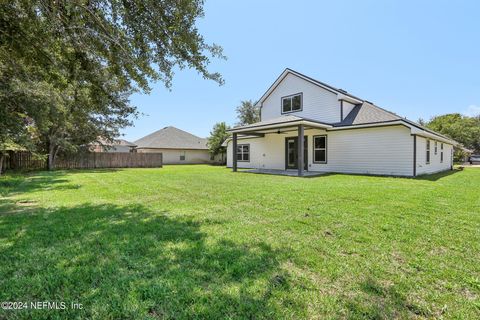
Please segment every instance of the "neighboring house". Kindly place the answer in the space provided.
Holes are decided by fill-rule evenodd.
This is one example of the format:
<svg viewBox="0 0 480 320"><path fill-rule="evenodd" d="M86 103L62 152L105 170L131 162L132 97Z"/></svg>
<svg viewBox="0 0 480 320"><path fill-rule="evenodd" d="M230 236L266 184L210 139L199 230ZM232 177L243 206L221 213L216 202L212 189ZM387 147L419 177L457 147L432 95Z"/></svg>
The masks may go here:
<svg viewBox="0 0 480 320"><path fill-rule="evenodd" d="M101 139L101 141L93 144L91 144L90 149L92 152L116 152L120 153L131 152L135 152L136 144L133 143L123 139L116 139L112 141L109 141Z"/></svg>
<svg viewBox="0 0 480 320"><path fill-rule="evenodd" d="M265 93L256 104L261 108L261 122L231 129L232 136L227 145L227 167L246 168L287 170L297 170L299 175L303 175L303 171L349 173L404 176L414 176L451 169L453 164L453 146L458 144L451 139L348 93L316 80L287 68Z"/></svg>
<svg viewBox="0 0 480 320"><path fill-rule="evenodd" d="M218 163L219 159L211 157L207 144L207 139L201 138L172 126L168 126L144 137L136 141L137 147L137 152L146 152L163 153L163 164L190 164L213 163Z"/></svg>

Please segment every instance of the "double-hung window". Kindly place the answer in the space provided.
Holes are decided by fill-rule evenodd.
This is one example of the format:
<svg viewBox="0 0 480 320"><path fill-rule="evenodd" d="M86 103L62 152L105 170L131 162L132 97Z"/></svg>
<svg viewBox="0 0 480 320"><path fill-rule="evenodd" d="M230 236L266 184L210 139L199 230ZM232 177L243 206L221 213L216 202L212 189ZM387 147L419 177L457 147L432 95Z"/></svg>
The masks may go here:
<svg viewBox="0 0 480 320"><path fill-rule="evenodd" d="M434 154L437 155L438 146L437 145L437 141L435 141L434 144Z"/></svg>
<svg viewBox="0 0 480 320"><path fill-rule="evenodd" d="M181 151L180 154L180 161L185 161L186 159L186 151Z"/></svg>
<svg viewBox="0 0 480 320"><path fill-rule="evenodd" d="M326 163L327 161L327 138L326 134L321 136L314 136L313 139L313 155L314 157L313 162L316 163Z"/></svg>
<svg viewBox="0 0 480 320"><path fill-rule="evenodd" d="M289 95L291 96L282 97L282 113L288 113L292 112L301 111L302 109L302 105L303 101L302 100L302 95L300 92L299 94Z"/></svg>
<svg viewBox="0 0 480 320"><path fill-rule="evenodd" d="M426 141L426 164L429 164L430 162L430 141L428 138Z"/></svg>
<svg viewBox="0 0 480 320"><path fill-rule="evenodd" d="M250 156L249 157L250 151L249 144L239 144L241 145L237 145L237 161L249 162Z"/></svg>
<svg viewBox="0 0 480 320"><path fill-rule="evenodd" d="M441 149L440 156L440 162L443 163L443 155L444 155L443 151L444 147L442 142L440 148Z"/></svg>

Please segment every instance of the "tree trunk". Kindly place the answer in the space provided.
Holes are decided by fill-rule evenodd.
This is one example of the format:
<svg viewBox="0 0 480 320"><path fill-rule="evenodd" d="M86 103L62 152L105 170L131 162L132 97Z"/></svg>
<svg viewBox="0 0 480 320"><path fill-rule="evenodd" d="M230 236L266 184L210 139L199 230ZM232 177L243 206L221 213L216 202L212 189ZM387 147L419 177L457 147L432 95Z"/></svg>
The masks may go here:
<svg viewBox="0 0 480 320"><path fill-rule="evenodd" d="M57 154L60 148L60 147L56 142L55 144L56 139L51 137L54 137L52 136L48 136L47 146L48 150L48 163L47 161L48 166L48 170L50 171L55 169L55 162Z"/></svg>
<svg viewBox="0 0 480 320"><path fill-rule="evenodd" d="M0 153L0 175L2 175L3 164L5 157L6 156L2 153Z"/></svg>
<svg viewBox="0 0 480 320"><path fill-rule="evenodd" d="M53 170L54 168L53 151L51 152L49 152L48 157L48 170Z"/></svg>
<svg viewBox="0 0 480 320"><path fill-rule="evenodd" d="M54 169L55 163L55 146L50 142L49 141L49 146L48 151L49 149L48 158L48 170L50 171Z"/></svg>

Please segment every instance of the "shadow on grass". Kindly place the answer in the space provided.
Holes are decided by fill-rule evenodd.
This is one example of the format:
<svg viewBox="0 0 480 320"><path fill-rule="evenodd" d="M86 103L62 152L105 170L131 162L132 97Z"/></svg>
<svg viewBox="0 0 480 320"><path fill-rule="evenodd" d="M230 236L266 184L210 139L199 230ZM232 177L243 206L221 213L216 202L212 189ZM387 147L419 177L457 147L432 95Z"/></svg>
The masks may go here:
<svg viewBox="0 0 480 320"><path fill-rule="evenodd" d="M393 179L391 178L400 179L408 179L421 180L436 181L449 176L453 175L462 171L462 169L454 169L437 173L420 175L416 177L401 176L389 175L382 175L366 174L346 173L342 173L332 172L324 174L320 176L312 177L313 178L320 178L329 176L340 175L351 176L368 177L372 177L382 179Z"/></svg>
<svg viewBox="0 0 480 320"><path fill-rule="evenodd" d="M65 178L65 172L36 172L27 174L23 173L17 174L11 174L0 177L0 196L12 195L20 193L26 193L41 190L68 190L81 188L79 187L81 186L69 184L69 180Z"/></svg>
<svg viewBox="0 0 480 320"><path fill-rule="evenodd" d="M405 296L396 291L393 285L389 286L382 284L370 276L369 276L359 283L360 290L357 295L353 297L344 297L342 301L346 307L347 311L347 317L350 319L394 319L406 317L410 318L430 318L434 316L429 309L412 303L408 302Z"/></svg>
<svg viewBox="0 0 480 320"><path fill-rule="evenodd" d="M462 171L464 169L460 169L456 168L457 169L450 170L432 174L427 174L418 176L414 179L419 180L436 181L449 176L453 175Z"/></svg>
<svg viewBox="0 0 480 320"><path fill-rule="evenodd" d="M29 310L15 311L20 318L45 317L59 316L89 318L142 318L147 317L167 319L190 318L277 318L282 316L275 298L288 290L288 276L279 273L278 252L263 242L252 241L247 245L225 240L207 239L207 235L201 231L201 225L189 218L173 217L167 212L153 211L140 205L124 206L86 204L78 207L49 209L41 208L14 215L0 215L0 301L61 301L82 303L83 310ZM303 309L302 303L297 303L296 308Z"/></svg>
<svg viewBox="0 0 480 320"><path fill-rule="evenodd" d="M4 195L9 194L23 192L35 191L41 189L77 189L79 186L68 185L65 183L69 182L65 177L66 174L91 174L112 173L122 169L72 169L70 170L38 171L31 171L27 172L23 171L12 171L5 175L0 176L0 194Z"/></svg>

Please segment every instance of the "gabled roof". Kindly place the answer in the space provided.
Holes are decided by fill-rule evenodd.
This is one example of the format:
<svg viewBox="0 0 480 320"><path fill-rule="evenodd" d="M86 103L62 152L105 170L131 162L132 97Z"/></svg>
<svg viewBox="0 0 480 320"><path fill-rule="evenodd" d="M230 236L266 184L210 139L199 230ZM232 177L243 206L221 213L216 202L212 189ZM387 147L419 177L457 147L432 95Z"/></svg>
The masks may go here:
<svg viewBox="0 0 480 320"><path fill-rule="evenodd" d="M286 68L269 88L255 104L256 106L260 106L273 91L278 85L288 74L292 74L307 81L334 93L350 98L351 101L355 103L361 103L363 100L353 95L342 89L336 88L318 80L314 79L299 72L291 69L290 68Z"/></svg>
<svg viewBox="0 0 480 320"><path fill-rule="evenodd" d="M207 139L201 138L192 134L172 126L169 126L152 133L134 142L139 146L136 148L154 148L177 149L194 149L207 150Z"/></svg>
<svg viewBox="0 0 480 320"><path fill-rule="evenodd" d="M425 132L431 135L437 136L456 144L454 140L425 127L415 122L402 117L394 113L377 106L370 102L355 96L342 89L336 88L318 80L314 79L292 69L286 68L270 87L254 105L260 106L275 89L279 84L288 74L292 74L333 93L337 94L338 100L344 100L354 104L355 106L347 116L341 122L335 123L326 123L334 128L340 129L353 126L368 125L380 125L401 123L410 127L414 127L422 132ZM296 116L291 115L269 120L269 122L284 123L288 117L296 117L296 120L315 121ZM253 124L249 126L253 128L265 123L263 122ZM244 127L238 127L231 130L243 129Z"/></svg>

